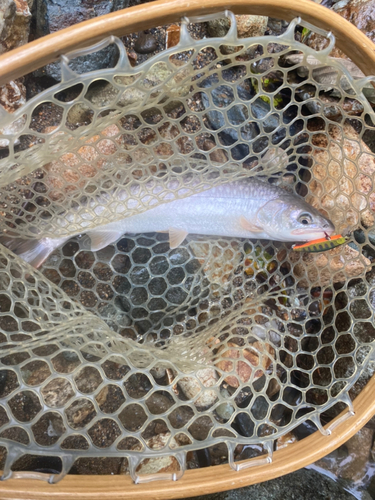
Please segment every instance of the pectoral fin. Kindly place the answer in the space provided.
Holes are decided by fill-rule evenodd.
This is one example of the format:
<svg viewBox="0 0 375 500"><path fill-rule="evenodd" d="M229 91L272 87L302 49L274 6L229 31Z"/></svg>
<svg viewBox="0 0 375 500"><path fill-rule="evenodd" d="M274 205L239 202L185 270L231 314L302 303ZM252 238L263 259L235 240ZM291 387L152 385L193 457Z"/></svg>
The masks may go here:
<svg viewBox="0 0 375 500"><path fill-rule="evenodd" d="M252 223L243 216L241 216L240 219L240 224L242 228L253 233L258 233L263 232L263 228L259 226Z"/></svg>
<svg viewBox="0 0 375 500"><path fill-rule="evenodd" d="M170 248L173 249L178 247L184 240L188 234L188 232L184 230L175 228L170 228L169 231L169 240Z"/></svg>
<svg viewBox="0 0 375 500"><path fill-rule="evenodd" d="M122 232L115 231L101 230L93 231L88 233L90 237L91 241L91 251L97 251L109 245L115 241L121 236Z"/></svg>

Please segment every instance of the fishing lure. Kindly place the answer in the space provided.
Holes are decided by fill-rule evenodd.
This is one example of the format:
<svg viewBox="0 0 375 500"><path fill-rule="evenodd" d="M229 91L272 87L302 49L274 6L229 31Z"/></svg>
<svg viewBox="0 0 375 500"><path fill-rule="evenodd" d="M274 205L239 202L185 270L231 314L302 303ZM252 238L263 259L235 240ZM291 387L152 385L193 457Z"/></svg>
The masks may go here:
<svg viewBox="0 0 375 500"><path fill-rule="evenodd" d="M300 252L304 252L313 253L326 251L335 248L344 244L349 240L349 236L338 235L324 238L318 239L298 245L293 245L292 248L295 251Z"/></svg>

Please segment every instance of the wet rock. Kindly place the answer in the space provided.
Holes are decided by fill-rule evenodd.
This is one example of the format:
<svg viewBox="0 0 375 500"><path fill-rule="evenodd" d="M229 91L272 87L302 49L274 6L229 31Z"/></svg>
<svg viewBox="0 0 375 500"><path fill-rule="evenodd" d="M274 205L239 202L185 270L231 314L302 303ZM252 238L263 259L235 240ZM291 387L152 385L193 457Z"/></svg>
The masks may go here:
<svg viewBox="0 0 375 500"><path fill-rule="evenodd" d="M343 0L334 4L331 9L350 22L365 34L371 41L375 41L375 0L351 0L349 1ZM309 36L308 45L316 50L320 50L325 47L327 43L326 39L318 35L313 34L310 38ZM348 58L341 50L336 47L334 47L331 53L332 57Z"/></svg>
<svg viewBox="0 0 375 500"><path fill-rule="evenodd" d="M0 4L0 54L18 47L28 42L29 34L29 28L31 16L30 9L32 5L32 1L28 2L25 0L3 0ZM26 89L20 80L7 82L8 83L0 88L0 104L7 112L12 113L20 107L26 102ZM0 130L0 134L5 135L11 135L21 132L27 118L21 117ZM8 147L9 141L3 137L0 141L0 148Z"/></svg>
<svg viewBox="0 0 375 500"><path fill-rule="evenodd" d="M240 139L244 139L244 143L239 143L237 147L239 156L236 160L241 159L248 155L249 151L247 143L259 136L260 131L258 125L255 121L249 121L249 117L247 107L243 106L233 106L231 109L231 122L237 124L246 123L242 128L240 138L236 129L229 127L226 128L220 133L221 141L225 146L231 145ZM257 99L251 103L251 112L254 118L262 121L263 128L273 130L279 128L279 121L275 114L269 114L271 109L270 104L261 99ZM229 94L226 86L220 85L214 89L210 90L212 86L216 83L215 74L203 80L199 85L202 88L206 88L210 92L216 106L220 108L228 106L233 100L233 96ZM209 128L213 130L217 130L227 125L224 116L220 111L213 110L207 112L205 116ZM210 108L211 104L205 92L202 92L202 105L204 109ZM254 96L251 94L252 90L249 90L248 95L243 95L243 99L249 99ZM268 139L265 139L265 144L268 144Z"/></svg>
<svg viewBox="0 0 375 500"><path fill-rule="evenodd" d="M26 90L23 84L18 80L16 81L11 81L0 88L0 104L4 109L10 113L12 113L26 102ZM0 134L5 135L10 135L19 133L24 127L26 120L26 116L22 116L15 120L0 130ZM5 138L0 138L0 149L9 146L9 140ZM15 143L19 143L18 139Z"/></svg>
<svg viewBox="0 0 375 500"><path fill-rule="evenodd" d="M217 19L209 21L208 22L208 33L210 37L224 37L227 33L229 29L230 25L230 20L227 18L219 18L221 19Z"/></svg>
<svg viewBox="0 0 375 500"><path fill-rule="evenodd" d="M154 52L157 48L157 43L155 39L151 34L143 32L141 32L137 40L134 45L134 50L139 53L142 54L148 54Z"/></svg>
<svg viewBox="0 0 375 500"><path fill-rule="evenodd" d="M322 459L315 463L315 465L324 469L333 474L337 477L355 482L363 480L367 472L366 465L370 457L370 453L372 445L374 431L371 429L363 428L342 446Z"/></svg>
<svg viewBox="0 0 375 500"><path fill-rule="evenodd" d="M130 6L130 0L104 0L83 2L80 0L36 0L36 32L35 34L37 38L63 29L77 23L110 13ZM111 45L93 54L76 58L70 64L70 68L78 73L88 72L113 66L116 62L118 55L116 47ZM60 80L60 67L58 63L52 63L35 73L39 76L46 74L55 79Z"/></svg>
<svg viewBox="0 0 375 500"><path fill-rule="evenodd" d="M269 17L267 26L269 34L274 35L279 35L283 34L286 30L289 24L287 21L275 18Z"/></svg>
<svg viewBox="0 0 375 500"><path fill-rule="evenodd" d="M3 0L0 4L0 54L8 51L27 43L29 36L29 31L31 16L30 9L33 3L25 0Z"/></svg>
<svg viewBox="0 0 375 500"><path fill-rule="evenodd" d="M246 15L236 15L237 27L238 38L263 36L267 27L268 18L264 16ZM208 32L211 37L224 37L228 32L230 25L230 20L227 18L213 20L208 22Z"/></svg>
<svg viewBox="0 0 375 500"><path fill-rule="evenodd" d="M252 37L263 36L266 30L268 21L268 17L264 16L248 15L236 15L237 24L238 38Z"/></svg>
<svg viewBox="0 0 375 500"><path fill-rule="evenodd" d="M7 112L11 113L15 111L20 107L26 102L26 89L24 85L19 81L10 81L10 82L1 87L0 88L0 104ZM18 126L18 130L13 129L13 132L7 132L10 133L14 133L20 131L22 127ZM8 126L2 133L6 134L5 130L9 130L11 126ZM17 122L21 122L18 119ZM17 127L15 124L13 127Z"/></svg>
<svg viewBox="0 0 375 500"><path fill-rule="evenodd" d="M104 81L98 81L91 84L88 91L85 96L87 100L96 106L103 107L108 106L115 100L117 96L119 91L116 89L109 83L103 80Z"/></svg>
<svg viewBox="0 0 375 500"><path fill-rule="evenodd" d="M194 500L276 500L285 499L290 500L294 499L313 500L354 500L355 498L352 494L344 490L344 488L329 477L324 476L313 470L302 469L293 473L262 483L226 492L209 495L194 497ZM192 497L186 500L193 500Z"/></svg>

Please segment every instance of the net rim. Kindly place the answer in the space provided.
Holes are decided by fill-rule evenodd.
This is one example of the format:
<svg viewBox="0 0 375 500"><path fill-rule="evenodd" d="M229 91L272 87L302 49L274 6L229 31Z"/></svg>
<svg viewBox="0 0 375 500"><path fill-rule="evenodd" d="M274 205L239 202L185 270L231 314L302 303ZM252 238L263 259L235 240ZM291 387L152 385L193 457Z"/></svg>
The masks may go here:
<svg viewBox="0 0 375 500"><path fill-rule="evenodd" d="M190 17L203 16L222 11L228 7L226 0L203 0L192 0L187 5L178 0L158 0L149 4L132 7L85 21L35 40L0 56L0 86L7 83L58 59L61 55L81 49L100 41L109 36L121 36L157 26L180 21L183 16ZM375 74L375 57L374 44L357 28L338 14L310 0L284 0L281 5L277 0L233 0L230 5L230 10L235 14L261 15L279 18L288 21L300 16L308 23L332 33L336 38L336 46L355 61L357 65L367 77Z"/></svg>

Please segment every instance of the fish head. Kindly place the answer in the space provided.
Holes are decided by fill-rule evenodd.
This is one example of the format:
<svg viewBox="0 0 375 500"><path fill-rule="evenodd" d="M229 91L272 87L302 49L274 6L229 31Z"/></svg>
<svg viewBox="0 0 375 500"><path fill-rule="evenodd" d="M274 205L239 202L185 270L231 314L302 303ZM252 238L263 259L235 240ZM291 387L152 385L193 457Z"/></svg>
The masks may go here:
<svg viewBox="0 0 375 500"><path fill-rule="evenodd" d="M287 195L268 202L258 210L257 217L257 222L272 239L279 241L308 241L325 237L334 233L335 229L331 221L325 217L316 209L294 195Z"/></svg>

